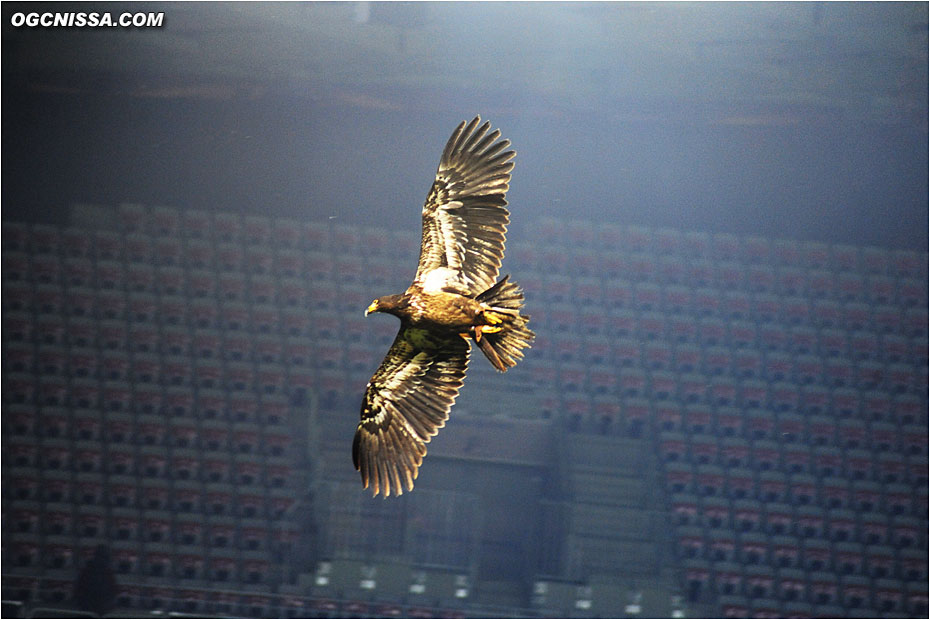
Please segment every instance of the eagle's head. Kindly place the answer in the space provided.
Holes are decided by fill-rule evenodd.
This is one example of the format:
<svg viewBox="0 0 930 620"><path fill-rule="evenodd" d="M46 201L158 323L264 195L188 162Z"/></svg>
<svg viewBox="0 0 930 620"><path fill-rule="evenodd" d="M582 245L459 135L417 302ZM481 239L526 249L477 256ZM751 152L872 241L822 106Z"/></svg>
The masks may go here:
<svg viewBox="0 0 930 620"><path fill-rule="evenodd" d="M380 297L372 301L365 311L365 315L376 312L382 312L396 315L398 310L401 308L403 301L403 295L391 295Z"/></svg>

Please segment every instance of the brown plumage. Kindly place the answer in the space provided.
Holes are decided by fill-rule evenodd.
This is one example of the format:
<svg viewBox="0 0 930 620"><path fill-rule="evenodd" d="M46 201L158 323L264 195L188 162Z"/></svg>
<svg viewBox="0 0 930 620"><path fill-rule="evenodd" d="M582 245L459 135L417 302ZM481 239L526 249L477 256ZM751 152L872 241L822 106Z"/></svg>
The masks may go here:
<svg viewBox="0 0 930 620"><path fill-rule="evenodd" d="M522 290L505 276L498 280L509 219L506 198L515 152L506 150L510 143L477 118L459 125L444 148L435 179L422 210L422 240L418 269L413 282L404 293L374 300L366 312L385 312L399 317L402 325L387 355L367 386L353 443L353 461L365 488L371 487L373 494L396 495L412 489L430 439L444 426L466 374L471 341L476 342L489 361L502 373L516 364L535 336L526 326L530 317L519 314L523 304Z"/></svg>

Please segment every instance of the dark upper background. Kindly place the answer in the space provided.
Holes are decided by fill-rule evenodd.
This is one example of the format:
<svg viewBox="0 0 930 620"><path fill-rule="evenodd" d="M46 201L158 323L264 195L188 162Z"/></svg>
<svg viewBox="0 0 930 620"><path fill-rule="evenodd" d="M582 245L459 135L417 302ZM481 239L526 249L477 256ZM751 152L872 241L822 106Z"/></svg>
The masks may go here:
<svg viewBox="0 0 930 620"><path fill-rule="evenodd" d="M457 122L480 112L511 138L519 155L510 197L514 217L512 236L524 235L533 218L545 215L638 225L928 250L928 5L924 3L764 3L684 4L350 3L160 3L2 4L3 129L2 204L4 219L65 222L69 202L117 203L127 201L406 227L416 234L419 212L443 145ZM13 12L71 11L164 11L165 25L157 30L12 28Z"/></svg>

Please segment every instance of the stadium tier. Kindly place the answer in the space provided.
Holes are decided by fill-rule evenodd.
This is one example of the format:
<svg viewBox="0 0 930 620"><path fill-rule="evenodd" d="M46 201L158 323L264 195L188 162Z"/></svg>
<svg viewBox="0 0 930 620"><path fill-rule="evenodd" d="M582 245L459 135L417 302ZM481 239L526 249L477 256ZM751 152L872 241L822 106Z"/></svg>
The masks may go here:
<svg viewBox="0 0 930 620"><path fill-rule="evenodd" d="M697 615L731 617L927 616L928 335L927 256L907 251L550 220L533 223L534 244L513 240L503 269L523 285L537 341L520 366L501 376L477 358L448 428L433 441L415 492L387 502L363 494L348 455L363 387L392 340L397 325L361 316L372 297L404 287L412 274L420 239L412 232L126 204L117 208L75 206L70 227L3 222L3 599L32 605L65 606L77 571L102 543L110 547L122 608L261 617L467 616L592 617Z"/></svg>

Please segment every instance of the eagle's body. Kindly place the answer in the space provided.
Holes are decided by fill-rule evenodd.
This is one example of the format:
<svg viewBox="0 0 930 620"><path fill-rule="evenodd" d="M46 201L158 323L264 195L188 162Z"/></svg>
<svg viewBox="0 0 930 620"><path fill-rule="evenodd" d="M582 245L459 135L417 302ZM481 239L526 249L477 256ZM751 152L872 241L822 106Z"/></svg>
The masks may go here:
<svg viewBox="0 0 930 620"><path fill-rule="evenodd" d="M516 364L535 336L526 326L529 317L519 314L523 303L522 291L505 276L498 280L509 216L505 199L514 152L505 150L510 141L499 140L499 130L488 133L489 123L480 126L478 116L469 123L461 123L445 146L435 180L422 211L423 230L419 266L413 282L404 293L375 299L366 312L385 312L399 317L402 325L388 354L368 384L353 445L353 460L366 488L371 486L374 494L402 494L404 485L411 491L429 441L445 423L466 373L471 340L475 342L493 365L501 372Z"/></svg>

